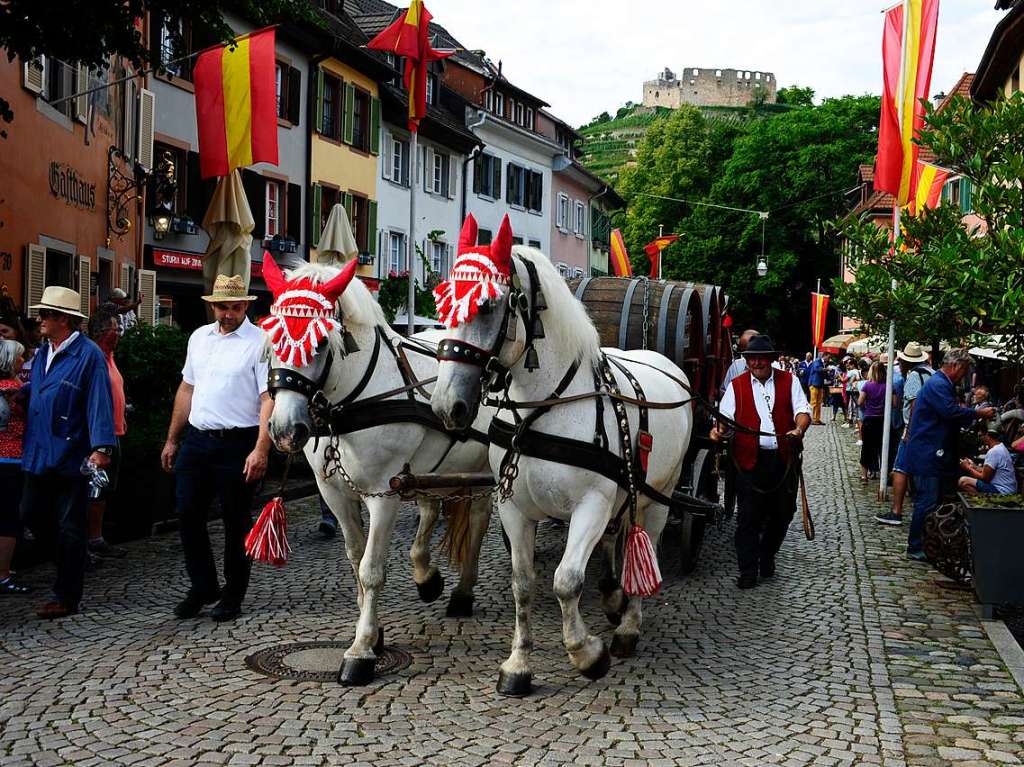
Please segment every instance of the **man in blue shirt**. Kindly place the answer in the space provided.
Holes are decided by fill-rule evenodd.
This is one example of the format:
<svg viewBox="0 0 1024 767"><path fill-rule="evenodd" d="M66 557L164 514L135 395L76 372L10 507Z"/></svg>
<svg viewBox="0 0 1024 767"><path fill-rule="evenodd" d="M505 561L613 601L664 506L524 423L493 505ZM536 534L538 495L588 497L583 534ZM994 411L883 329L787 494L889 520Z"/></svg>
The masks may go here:
<svg viewBox="0 0 1024 767"><path fill-rule="evenodd" d="M813 360L808 370L808 385L810 389L810 402L812 410L812 423L816 425L822 425L821 412L825 388L825 372L829 360L828 355L821 355Z"/></svg>
<svg viewBox="0 0 1024 767"><path fill-rule="evenodd" d="M956 460L955 441L959 428L968 426L976 419L991 419L996 415L993 407L972 409L959 406L955 392L956 386L968 375L972 362L968 349L955 349L946 354L941 370L930 376L920 391L915 402L906 449L905 470L914 478L916 489L913 515L909 531L907 554L910 559L925 561L922 534L926 518L938 505L941 495L942 477L951 475Z"/></svg>
<svg viewBox="0 0 1024 767"><path fill-rule="evenodd" d="M808 352L805 359L800 361L797 368L797 373L802 387L804 391L805 395L809 397L809 390L808 375L813 359L812 353Z"/></svg>
<svg viewBox="0 0 1024 767"><path fill-rule="evenodd" d="M56 562L57 574L53 599L36 610L40 618L59 618L77 612L82 595L87 549L87 497L90 478L81 473L85 459L100 469L109 465L114 444L111 386L105 359L98 346L77 330L83 318L79 294L67 288L51 286L45 289L40 303L29 308L37 310L44 342L34 358L29 383L21 389L28 398L22 467L25 474L22 501L23 518L51 527L56 522Z"/></svg>

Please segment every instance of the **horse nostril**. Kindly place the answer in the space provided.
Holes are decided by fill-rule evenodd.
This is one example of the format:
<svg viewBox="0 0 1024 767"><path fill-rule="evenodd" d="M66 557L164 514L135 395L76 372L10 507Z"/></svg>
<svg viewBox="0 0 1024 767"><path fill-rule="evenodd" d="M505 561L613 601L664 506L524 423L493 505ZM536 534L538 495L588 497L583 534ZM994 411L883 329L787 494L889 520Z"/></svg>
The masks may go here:
<svg viewBox="0 0 1024 767"><path fill-rule="evenodd" d="M460 426L464 425L469 415L469 409L466 403L462 400L457 400L452 404L451 415L451 419L454 424Z"/></svg>
<svg viewBox="0 0 1024 767"><path fill-rule="evenodd" d="M293 439L296 444L300 446L304 445L307 441L310 435L310 430L305 424L299 423L294 426L294 435Z"/></svg>

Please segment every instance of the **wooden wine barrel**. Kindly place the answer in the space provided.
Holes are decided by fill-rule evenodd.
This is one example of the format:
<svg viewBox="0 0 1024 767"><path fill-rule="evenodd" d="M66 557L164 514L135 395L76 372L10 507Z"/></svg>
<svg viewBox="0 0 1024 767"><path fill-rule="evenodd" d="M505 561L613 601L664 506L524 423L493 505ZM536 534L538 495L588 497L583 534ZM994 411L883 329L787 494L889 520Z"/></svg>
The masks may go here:
<svg viewBox="0 0 1024 767"><path fill-rule="evenodd" d="M721 347L721 292L718 286L699 284L693 286L702 299L704 364L702 370L704 377L702 389L708 396L714 396L720 383L721 377L719 368L722 360Z"/></svg>
<svg viewBox="0 0 1024 767"><path fill-rule="evenodd" d="M585 277L568 281L570 289L585 306L599 333L602 346L618 348L626 350L647 348L659 352L675 362L704 394L706 381L703 361L705 352L704 339L706 334L701 292L691 283L610 277ZM644 343L643 312L645 293L648 307L648 326L646 344Z"/></svg>

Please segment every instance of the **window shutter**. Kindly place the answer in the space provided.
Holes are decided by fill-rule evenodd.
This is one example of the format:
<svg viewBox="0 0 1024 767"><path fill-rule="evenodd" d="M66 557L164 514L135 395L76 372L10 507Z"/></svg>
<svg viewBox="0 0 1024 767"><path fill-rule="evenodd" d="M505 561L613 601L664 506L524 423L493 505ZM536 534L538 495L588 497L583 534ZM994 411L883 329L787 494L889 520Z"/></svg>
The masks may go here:
<svg viewBox="0 0 1024 767"><path fill-rule="evenodd" d="M458 173L458 163L455 156L449 156L448 181L448 193L447 195L449 199L454 199L456 196Z"/></svg>
<svg viewBox="0 0 1024 767"><path fill-rule="evenodd" d="M353 210L354 201L353 196L346 191L342 196L343 203L350 225L352 224ZM355 230L355 227L353 227L353 235L358 238L358 234Z"/></svg>
<svg viewBox="0 0 1024 767"><path fill-rule="evenodd" d="M472 190L474 194L479 194L481 190L481 179L483 171L482 155L477 155L473 163L473 175Z"/></svg>
<svg viewBox="0 0 1024 767"><path fill-rule="evenodd" d="M410 187L410 144L406 142L402 144L402 175L401 182L403 186Z"/></svg>
<svg viewBox="0 0 1024 767"><path fill-rule="evenodd" d="M972 210L972 204L971 196L972 188L970 179L962 177L960 180L960 204L961 212L966 213L970 213Z"/></svg>
<svg viewBox="0 0 1024 767"><path fill-rule="evenodd" d="M381 101L377 98L371 98L370 103L370 150L371 154L378 155L380 151L380 133Z"/></svg>
<svg viewBox="0 0 1024 767"><path fill-rule="evenodd" d="M286 211L287 223L285 231L287 236L297 243L301 241L301 189L299 185L293 184L287 184L287 200Z"/></svg>
<svg viewBox="0 0 1024 767"><path fill-rule="evenodd" d="M130 295L132 293L130 285L130 264L121 264L119 270L118 287Z"/></svg>
<svg viewBox="0 0 1024 767"><path fill-rule="evenodd" d="M506 168L506 202L511 204L514 200L513 185L513 181L515 174L515 169L510 162Z"/></svg>
<svg viewBox="0 0 1024 767"><path fill-rule="evenodd" d="M430 193L434 192L433 180L434 176L434 151L429 147L423 146L423 187L426 192Z"/></svg>
<svg viewBox="0 0 1024 767"><path fill-rule="evenodd" d="M148 171L152 169L153 163L154 122L155 94L147 89L141 89L139 95L139 111L138 130L137 153L139 164Z"/></svg>
<svg viewBox="0 0 1024 767"><path fill-rule="evenodd" d="M370 255L376 255L377 229L377 216L378 204L375 200L368 201L367 224L367 250Z"/></svg>
<svg viewBox="0 0 1024 767"><path fill-rule="evenodd" d="M343 139L344 143L351 145L354 139L354 111L355 89L354 84L350 83L346 83L344 87L344 100Z"/></svg>
<svg viewBox="0 0 1024 767"><path fill-rule="evenodd" d="M139 291L142 295L139 311L139 321L145 324L157 325L157 313L158 303L156 293L156 274L155 270L139 269Z"/></svg>
<svg viewBox="0 0 1024 767"><path fill-rule="evenodd" d="M384 178L393 181L396 179L392 178L393 168L393 140L389 132L385 130L382 136L383 151L380 163L382 176Z"/></svg>
<svg viewBox="0 0 1024 767"><path fill-rule="evenodd" d="M45 88L45 56L40 56L23 63L23 87L31 92L42 95Z"/></svg>
<svg viewBox="0 0 1024 767"><path fill-rule="evenodd" d="M317 247L322 228L321 216L322 194L322 190L319 184L312 184L309 196L310 214L309 219L310 223L309 240L311 247Z"/></svg>
<svg viewBox="0 0 1024 767"><path fill-rule="evenodd" d="M27 256L25 268L26 290L26 306L31 306L40 303L45 286L45 269L46 251L43 246L29 243L27 247ZM34 318L38 316L38 309L28 309L28 315Z"/></svg>
<svg viewBox="0 0 1024 767"><path fill-rule="evenodd" d="M80 311L88 317L90 313L90 288L91 258L88 256L79 256L78 260L79 264L78 273L78 289L80 297Z"/></svg>
<svg viewBox="0 0 1024 767"><path fill-rule="evenodd" d="M301 71L294 67L288 67L287 95L287 120L294 125L298 125L300 121L301 109L300 111L301 99Z"/></svg>
<svg viewBox="0 0 1024 767"><path fill-rule="evenodd" d="M493 183L492 188L492 195L496 198L500 198L501 194L501 173L502 169L500 160L495 157L492 162Z"/></svg>
<svg viewBox="0 0 1024 767"><path fill-rule="evenodd" d="M89 88L89 70L87 66L79 64L77 70L77 75L75 87L75 92L78 94L75 99L75 117L84 124L87 120L89 101L89 95L81 93Z"/></svg>
<svg viewBox="0 0 1024 767"><path fill-rule="evenodd" d="M253 234L254 239L261 241L265 234L266 180L256 172L246 169L242 173L242 183L255 224Z"/></svg>
<svg viewBox="0 0 1024 767"><path fill-rule="evenodd" d="M564 223L563 220L563 214L562 195L560 194L557 199L556 221L556 225L558 228L562 228Z"/></svg>
<svg viewBox="0 0 1024 767"><path fill-rule="evenodd" d="M323 133L324 87L324 74L322 69L317 68L316 73L316 80L315 131L319 133ZM319 232L317 231L316 236L318 241Z"/></svg>
<svg viewBox="0 0 1024 767"><path fill-rule="evenodd" d="M137 123L136 119L137 113L137 85L134 80L129 80L124 83L124 99L122 149L124 155L130 161L134 160L136 156Z"/></svg>

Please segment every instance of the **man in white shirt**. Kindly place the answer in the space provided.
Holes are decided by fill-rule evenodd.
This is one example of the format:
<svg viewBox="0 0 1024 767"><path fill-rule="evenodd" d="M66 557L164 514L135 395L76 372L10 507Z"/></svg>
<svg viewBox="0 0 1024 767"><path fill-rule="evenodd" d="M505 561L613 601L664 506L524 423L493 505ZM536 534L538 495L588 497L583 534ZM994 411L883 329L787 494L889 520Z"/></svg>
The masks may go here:
<svg viewBox="0 0 1024 767"><path fill-rule="evenodd" d="M769 336L759 335L751 339L744 354L749 371L737 377L727 387L719 408L721 414L739 425L731 444L732 456L737 469L737 525L735 540L740 575L736 583L741 590L757 586L758 576L769 578L775 575L775 559L795 511L799 461L803 435L811 423L810 408L797 376L773 367L772 362L778 355ZM724 439L727 433L725 423L719 422L710 435L715 442Z"/></svg>
<svg viewBox="0 0 1024 767"><path fill-rule="evenodd" d="M747 371L747 364L743 355L747 348L750 340L754 337L758 335L758 331L751 329L747 329L737 339L736 346L739 356L730 365L726 373L719 392L719 397L723 396L725 392L732 380L743 373Z"/></svg>
<svg viewBox="0 0 1024 767"><path fill-rule="evenodd" d="M210 614L215 621L230 621L239 615L248 584L251 563L244 550L244 540L252 525L251 506L255 484L265 473L271 441L266 427L274 405L267 392L268 363L264 333L247 319L246 311L254 296L248 295L241 277L217 276L212 295L202 297L212 305L215 321L192 333L161 461L165 471L176 471L177 501L185 563L192 587L174 612L180 619L195 617L205 605L221 599ZM220 497L224 526L224 589L220 589L206 524L208 509L215 493Z"/></svg>

